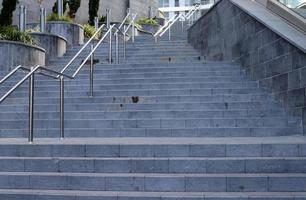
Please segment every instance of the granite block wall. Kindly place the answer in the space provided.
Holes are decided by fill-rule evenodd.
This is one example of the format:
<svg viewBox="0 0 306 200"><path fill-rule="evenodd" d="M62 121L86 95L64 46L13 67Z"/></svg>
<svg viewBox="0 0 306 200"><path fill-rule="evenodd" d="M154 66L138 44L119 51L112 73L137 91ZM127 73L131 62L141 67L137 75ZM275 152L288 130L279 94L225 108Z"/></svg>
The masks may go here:
<svg viewBox="0 0 306 200"><path fill-rule="evenodd" d="M224 0L220 2L189 29L188 34L188 40L207 60L220 61L232 61L240 65L241 67L251 79L259 81L259 85L271 93L287 108L290 113L303 118L303 125L306 126L306 56L305 52L296 47L255 19L233 4L228 0Z"/></svg>

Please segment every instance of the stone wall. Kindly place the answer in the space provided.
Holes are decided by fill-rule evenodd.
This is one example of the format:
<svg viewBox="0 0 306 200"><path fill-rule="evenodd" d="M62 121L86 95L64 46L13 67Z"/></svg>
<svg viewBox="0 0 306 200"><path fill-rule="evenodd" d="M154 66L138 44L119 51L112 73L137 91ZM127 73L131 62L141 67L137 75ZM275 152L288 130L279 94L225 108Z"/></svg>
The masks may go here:
<svg viewBox="0 0 306 200"><path fill-rule="evenodd" d="M99 8L98 15L101 16L106 14L106 9L112 9L111 21L118 22L122 21L126 14L126 11L129 5L131 5L131 9L135 12L139 12L139 16L148 17L149 10L149 6L151 6L155 17L158 8L158 4L156 0L100 0L100 4ZM27 22L34 23L39 21L39 15L40 9L37 0L19 0L20 3L14 13L14 24L18 24L19 8L20 4L27 6ZM89 0L82 0L80 8L76 14L76 22L82 24L88 22L88 4ZM43 0L42 6L47 10L48 15L52 13L52 8L56 0ZM0 0L0 5L2 5L2 0Z"/></svg>
<svg viewBox="0 0 306 200"><path fill-rule="evenodd" d="M129 0L129 4L130 8L133 13L138 13L138 17L142 17L146 18L158 16L158 4L157 0Z"/></svg>
<svg viewBox="0 0 306 200"><path fill-rule="evenodd" d="M227 0L223 0L212 9L190 28L188 34L188 40L196 49L200 51L207 60L211 60L218 61L222 60L233 61L239 64L241 67L251 79L259 81L260 86L264 87L268 92L273 93L276 98L288 108L288 111L295 115L303 117L304 128L306 124L306 55L303 51L299 49L255 19Z"/></svg>
<svg viewBox="0 0 306 200"><path fill-rule="evenodd" d="M67 40L61 36L47 33L30 33L30 34L38 43L38 45L46 50L46 64L49 64L50 59L61 57L66 53L67 45Z"/></svg>
<svg viewBox="0 0 306 200"><path fill-rule="evenodd" d="M27 45L23 43L10 41L2 40L0 40L0 66L1 70L8 71L15 67L19 65L28 66L45 65L45 50L40 47L37 46Z"/></svg>

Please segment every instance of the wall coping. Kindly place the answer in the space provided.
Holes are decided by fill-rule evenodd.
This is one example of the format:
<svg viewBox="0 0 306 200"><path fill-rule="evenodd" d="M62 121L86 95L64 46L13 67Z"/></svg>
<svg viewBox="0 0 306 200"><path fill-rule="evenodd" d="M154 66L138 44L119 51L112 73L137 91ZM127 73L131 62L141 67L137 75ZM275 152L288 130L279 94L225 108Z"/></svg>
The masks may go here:
<svg viewBox="0 0 306 200"><path fill-rule="evenodd" d="M26 44L21 42L6 40L0 40L0 43L4 43L18 45L24 46L32 48L34 48L41 51L45 52L47 51L43 48L35 45Z"/></svg>
<svg viewBox="0 0 306 200"><path fill-rule="evenodd" d="M298 48L305 53L306 53L306 35L301 32L292 26L288 24L285 20L268 10L258 3L253 1L247 0L230 0L233 4L241 9L245 12L250 15L270 29L285 39L290 43Z"/></svg>
<svg viewBox="0 0 306 200"><path fill-rule="evenodd" d="M43 35L57 37L63 40L67 43L67 39L64 37L56 34L48 33L44 32L46 33L38 32L31 32L28 34L33 35Z"/></svg>
<svg viewBox="0 0 306 200"><path fill-rule="evenodd" d="M83 29L83 26L77 23L72 22L58 21L47 21L47 24L65 24L74 25L79 27Z"/></svg>

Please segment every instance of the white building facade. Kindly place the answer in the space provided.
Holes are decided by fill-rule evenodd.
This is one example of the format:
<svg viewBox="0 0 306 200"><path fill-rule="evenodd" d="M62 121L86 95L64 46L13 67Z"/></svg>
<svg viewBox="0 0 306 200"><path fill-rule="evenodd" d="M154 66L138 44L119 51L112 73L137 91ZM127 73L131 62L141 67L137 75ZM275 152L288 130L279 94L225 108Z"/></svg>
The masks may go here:
<svg viewBox="0 0 306 200"><path fill-rule="evenodd" d="M176 14L182 13L186 13L190 10L192 9L195 4L201 4L201 10L206 11L204 10L208 10L212 5L213 7L214 3L218 0L159 0L159 10L162 16L168 19L172 17Z"/></svg>

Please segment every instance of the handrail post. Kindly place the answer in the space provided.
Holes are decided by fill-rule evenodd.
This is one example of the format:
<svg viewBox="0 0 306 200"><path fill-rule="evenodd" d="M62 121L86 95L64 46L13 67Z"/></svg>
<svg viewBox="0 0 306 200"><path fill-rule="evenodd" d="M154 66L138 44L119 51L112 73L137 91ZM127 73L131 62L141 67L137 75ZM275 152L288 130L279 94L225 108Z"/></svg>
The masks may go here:
<svg viewBox="0 0 306 200"><path fill-rule="evenodd" d="M20 5L19 12L19 29L22 33L23 32L26 30L26 7L24 5Z"/></svg>
<svg viewBox="0 0 306 200"><path fill-rule="evenodd" d="M169 28L169 41L171 41L171 25Z"/></svg>
<svg viewBox="0 0 306 200"><path fill-rule="evenodd" d="M112 61L112 31L110 31L109 36L109 62L111 65Z"/></svg>
<svg viewBox="0 0 306 200"><path fill-rule="evenodd" d="M59 17L63 16L63 8L64 4L63 6L63 0L57 0L57 6L58 12L58 16L61 16Z"/></svg>
<svg viewBox="0 0 306 200"><path fill-rule="evenodd" d="M97 17L94 18L94 24L96 32L99 28L99 18Z"/></svg>
<svg viewBox="0 0 306 200"><path fill-rule="evenodd" d="M115 54L116 60L116 64L119 64L119 42L118 33L115 33L115 37L116 43L115 50L116 56Z"/></svg>
<svg viewBox="0 0 306 200"><path fill-rule="evenodd" d="M60 76L60 139L63 140L65 136L64 129L64 125L65 127L64 123L65 119L64 118L64 77L62 76Z"/></svg>
<svg viewBox="0 0 306 200"><path fill-rule="evenodd" d="M110 26L110 21L111 13L111 9L106 9L106 14L107 18L105 19L107 20L106 23L108 29Z"/></svg>
<svg viewBox="0 0 306 200"><path fill-rule="evenodd" d="M124 59L126 59L126 41L127 37L126 39L126 34L125 34L124 35L124 40L123 49ZM126 25L124 25L124 34L125 32L126 30Z"/></svg>
<svg viewBox="0 0 306 200"><path fill-rule="evenodd" d="M42 7L40 9L40 32L44 33L46 28L46 9Z"/></svg>
<svg viewBox="0 0 306 200"><path fill-rule="evenodd" d="M93 69L94 63L94 53L92 53L90 60L90 97L93 97L94 96L93 92L94 93L93 89L94 81L94 74L93 70L95 69ZM91 45L91 51L93 51L94 47L95 46Z"/></svg>
<svg viewBox="0 0 306 200"><path fill-rule="evenodd" d="M29 79L29 119L28 126L29 124L28 131L28 140L29 144L33 144L33 140L34 136L33 134L34 124L34 86L35 88L34 81L34 73L32 73ZM31 67L31 72L33 72L34 67Z"/></svg>
<svg viewBox="0 0 306 200"><path fill-rule="evenodd" d="M133 20L132 25L132 41L134 44L135 40L135 23Z"/></svg>

